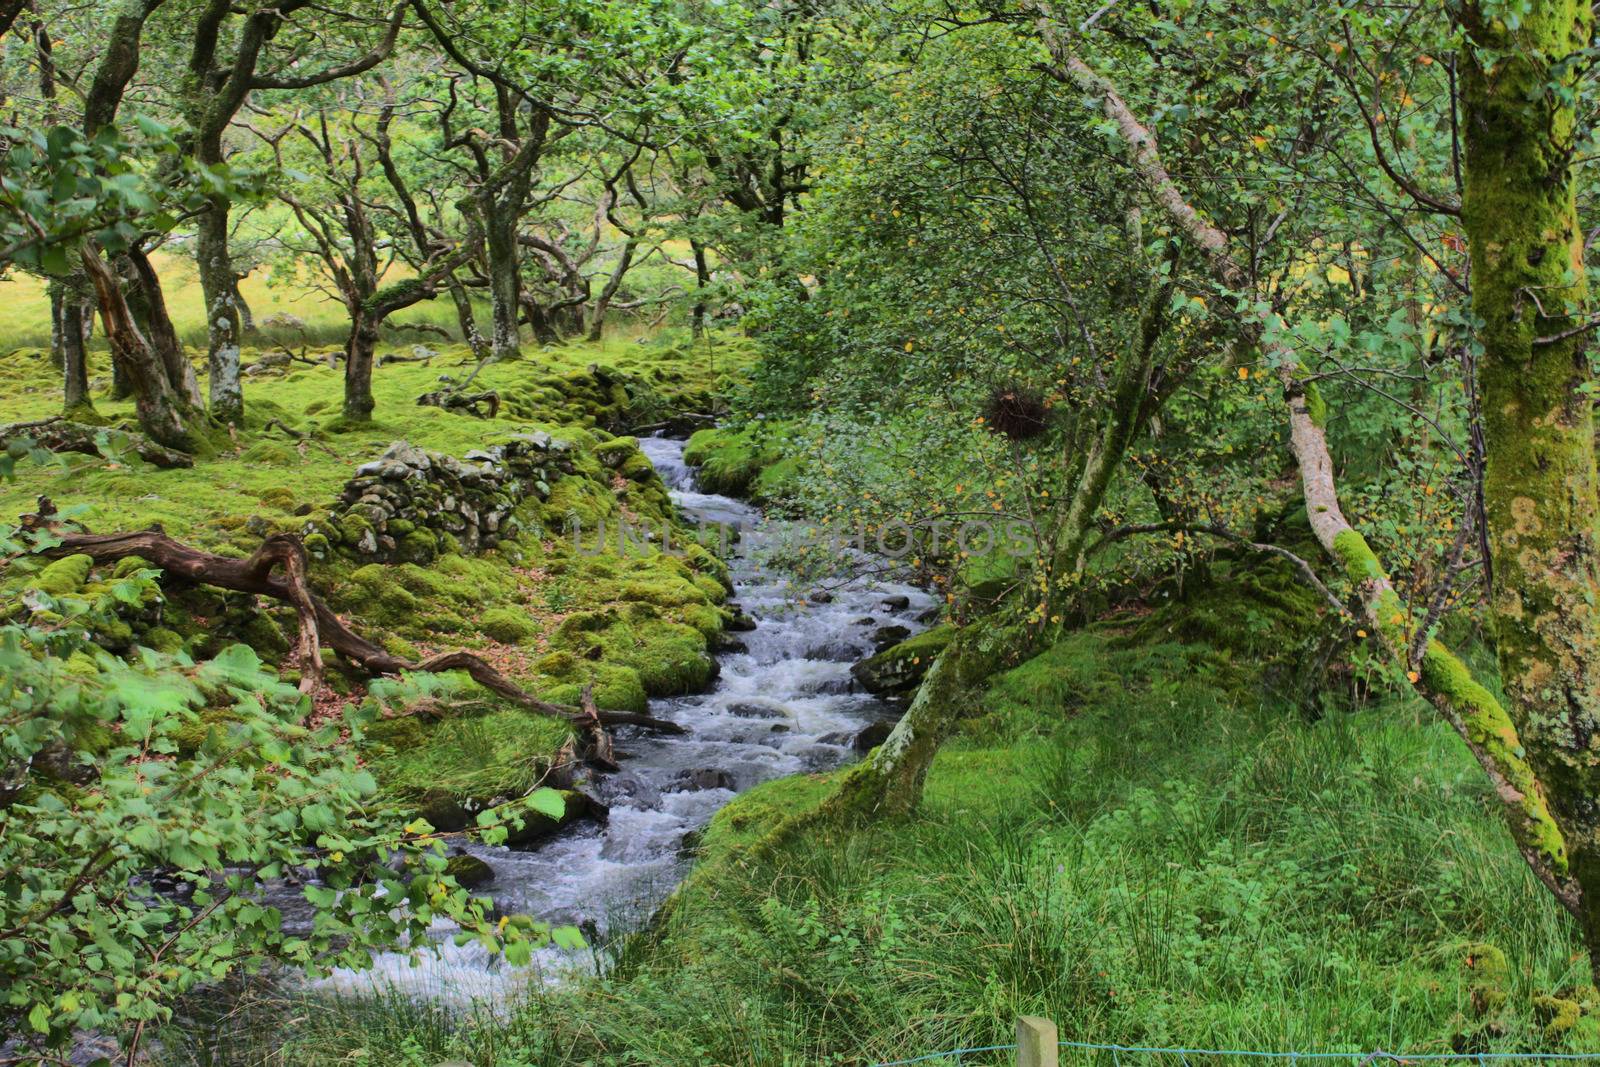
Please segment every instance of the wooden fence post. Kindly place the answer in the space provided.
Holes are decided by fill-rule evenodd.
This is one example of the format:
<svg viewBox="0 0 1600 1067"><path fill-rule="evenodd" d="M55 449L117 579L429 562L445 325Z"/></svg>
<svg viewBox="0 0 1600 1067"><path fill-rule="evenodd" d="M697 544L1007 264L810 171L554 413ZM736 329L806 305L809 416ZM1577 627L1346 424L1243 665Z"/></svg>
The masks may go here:
<svg viewBox="0 0 1600 1067"><path fill-rule="evenodd" d="M1058 1037L1056 1025L1048 1019L1034 1016L1019 1016L1017 1023L1017 1050L1016 1067L1058 1067Z"/></svg>

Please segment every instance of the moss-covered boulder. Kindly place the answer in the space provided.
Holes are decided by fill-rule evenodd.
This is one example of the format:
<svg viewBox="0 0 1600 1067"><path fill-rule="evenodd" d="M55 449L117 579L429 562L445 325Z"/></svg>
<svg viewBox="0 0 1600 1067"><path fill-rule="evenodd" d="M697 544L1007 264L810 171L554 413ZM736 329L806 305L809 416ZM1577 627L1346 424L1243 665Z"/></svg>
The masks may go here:
<svg viewBox="0 0 1600 1067"><path fill-rule="evenodd" d="M784 459L789 435L783 431L773 431L759 423L736 429L718 427L701 430L691 436L685 447L684 462L698 469L699 484L705 491L734 496L748 496L763 469Z"/></svg>
<svg viewBox="0 0 1600 1067"><path fill-rule="evenodd" d="M877 695L901 695L914 691L934 661L954 636L956 627L946 624L912 637L854 665L850 672L865 689Z"/></svg>
<svg viewBox="0 0 1600 1067"><path fill-rule="evenodd" d="M475 888L493 881L495 874L491 866L485 861L466 853L460 853L452 856L447 860L444 873L454 878L457 884L465 888Z"/></svg>

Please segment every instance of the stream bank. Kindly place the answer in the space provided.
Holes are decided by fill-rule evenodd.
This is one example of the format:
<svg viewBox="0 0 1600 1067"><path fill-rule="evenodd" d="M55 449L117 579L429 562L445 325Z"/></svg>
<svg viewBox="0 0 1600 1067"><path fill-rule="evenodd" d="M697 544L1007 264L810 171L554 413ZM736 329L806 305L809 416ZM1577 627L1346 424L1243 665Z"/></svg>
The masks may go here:
<svg viewBox="0 0 1600 1067"><path fill-rule="evenodd" d="M758 509L731 497L698 491L694 472L683 462L684 441L649 437L639 442L686 521L702 528L720 525L740 531L728 561L735 597L749 628L724 637L716 682L708 692L655 700L650 713L687 727L685 737L659 737L624 729L616 737L623 770L595 782L608 814L527 849L468 844L464 852L488 865L494 878L481 888L501 911L581 927L595 944L638 927L683 875L692 858L693 837L734 795L759 783L788 775L828 771L854 758L874 736L866 731L896 714L899 708L862 690L850 668L879 650L884 634L919 633L936 600L912 584L861 577L832 583L816 596L758 550L774 530ZM455 1002L502 999L524 983L549 981L592 961L547 949L527 968L513 968L475 944L455 946L441 929L439 955L384 954L365 972L338 972L321 985L349 993L389 990Z"/></svg>

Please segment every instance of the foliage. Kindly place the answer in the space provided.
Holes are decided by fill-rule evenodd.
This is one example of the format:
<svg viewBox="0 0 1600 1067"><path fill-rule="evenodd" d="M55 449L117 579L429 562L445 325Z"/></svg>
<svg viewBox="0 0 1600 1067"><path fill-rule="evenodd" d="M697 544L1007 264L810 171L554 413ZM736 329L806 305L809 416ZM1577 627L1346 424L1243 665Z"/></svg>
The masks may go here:
<svg viewBox="0 0 1600 1067"><path fill-rule="evenodd" d="M307 728L308 700L265 668L249 646L233 644L206 661L137 647L121 658L94 645L88 632L108 616L159 594L153 570L134 568L93 599L37 587L28 595L33 618L0 628L0 742L5 762L0 867L5 873L0 925L0 967L9 977L2 1013L9 1031L31 1046L59 1048L78 1029L129 1035L168 1016L174 997L200 984L279 960L318 973L334 966L362 967L374 949L424 941L435 917L455 919L468 937L515 957L549 934L543 925L498 926L444 871L442 840L422 821L399 829L369 810L377 784L348 747L332 744L342 729L357 734L373 719L370 712ZM304 878L310 920L291 918L262 898L265 883L291 874ZM190 749L179 738L200 723L205 741ZM490 821L483 826L486 839L508 832Z"/></svg>

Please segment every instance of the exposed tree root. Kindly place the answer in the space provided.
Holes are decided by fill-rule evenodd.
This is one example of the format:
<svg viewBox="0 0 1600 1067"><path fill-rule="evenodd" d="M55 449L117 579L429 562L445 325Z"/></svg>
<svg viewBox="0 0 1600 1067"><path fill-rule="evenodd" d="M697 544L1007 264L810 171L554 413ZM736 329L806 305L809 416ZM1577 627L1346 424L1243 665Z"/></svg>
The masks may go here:
<svg viewBox="0 0 1600 1067"><path fill-rule="evenodd" d="M301 691L313 691L321 681L321 648L325 646L375 675L393 675L405 671L436 672L463 670L481 686L526 710L566 719L590 740L588 757L612 768L616 766L607 726L630 725L676 734L686 733L681 725L642 714L595 708L591 691L585 691L583 708L543 701L526 692L474 653L459 649L414 662L393 654L354 632L310 589L306 576L306 554L297 536L274 533L249 557L241 559L217 555L179 543L157 527L148 530L99 535L58 531L62 543L44 553L54 558L83 553L102 564L137 555L171 575L224 589L267 596L293 605L299 617L299 657L302 667ZM52 511L46 500L32 525L43 525Z"/></svg>
<svg viewBox="0 0 1600 1067"><path fill-rule="evenodd" d="M76 453L94 456L102 454L96 439L104 428L71 421L61 415L33 422L15 423L0 427L0 447L14 440L30 440L39 447L54 453ZM193 458L187 454L165 447L132 428L112 428L126 437L134 452L147 462L164 469L193 467Z"/></svg>

